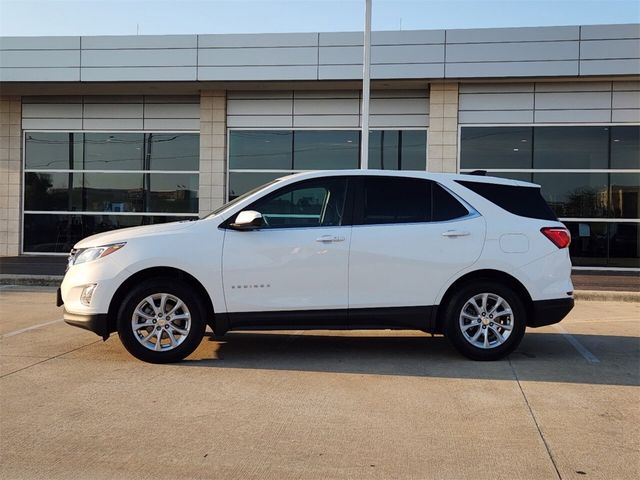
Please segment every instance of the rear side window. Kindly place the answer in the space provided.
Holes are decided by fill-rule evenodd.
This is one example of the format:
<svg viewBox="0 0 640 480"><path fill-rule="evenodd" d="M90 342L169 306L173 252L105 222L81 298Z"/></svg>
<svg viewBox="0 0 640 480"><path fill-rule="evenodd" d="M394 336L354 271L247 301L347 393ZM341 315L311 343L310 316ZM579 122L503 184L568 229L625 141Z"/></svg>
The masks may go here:
<svg viewBox="0 0 640 480"><path fill-rule="evenodd" d="M362 224L383 224L429 222L431 215L431 181L412 178L390 177L366 177L364 182L363 201L363 213Z"/></svg>
<svg viewBox="0 0 640 480"><path fill-rule="evenodd" d="M539 188L496 184L468 181L456 181L460 184L478 194L507 211L513 214L525 217L546 220L552 220L556 222L557 218L542 196Z"/></svg>
<svg viewBox="0 0 640 480"><path fill-rule="evenodd" d="M395 177L381 177L373 176L364 178L362 194L360 198L361 205L356 207L356 212L360 213L362 220L355 222L366 225L381 224L436 222L450 220L466 216L470 213L459 201L444 188L435 182L426 179Z"/></svg>
<svg viewBox="0 0 640 480"><path fill-rule="evenodd" d="M433 213L432 220L434 222L451 220L465 216L469 214L468 210L460 202L441 186L437 183L433 183L432 198Z"/></svg>

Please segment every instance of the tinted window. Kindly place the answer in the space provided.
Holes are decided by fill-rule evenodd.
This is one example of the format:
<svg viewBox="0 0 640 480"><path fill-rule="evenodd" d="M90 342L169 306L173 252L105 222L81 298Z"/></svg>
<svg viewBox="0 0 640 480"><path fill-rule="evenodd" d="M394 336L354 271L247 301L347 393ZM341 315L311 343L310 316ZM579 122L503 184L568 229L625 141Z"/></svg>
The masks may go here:
<svg viewBox="0 0 640 480"><path fill-rule="evenodd" d="M527 169L532 168L532 127L464 127L461 132L461 168L486 169L494 168Z"/></svg>
<svg viewBox="0 0 640 480"><path fill-rule="evenodd" d="M25 168L30 169L48 170L49 169L66 169L81 168L79 164L82 160L82 134L66 133L53 133L27 132L25 136Z"/></svg>
<svg viewBox="0 0 640 480"><path fill-rule="evenodd" d="M640 218L640 173L610 173L610 184L611 196L610 203L612 216L618 218Z"/></svg>
<svg viewBox="0 0 640 480"><path fill-rule="evenodd" d="M163 216L122 215L92 215L70 214L24 214L24 252L67 252L81 239L94 234L121 228L177 221L187 219L191 217Z"/></svg>
<svg viewBox="0 0 640 480"><path fill-rule="evenodd" d="M340 169L353 169L359 167L359 145L360 133L356 131L295 131L293 155L294 157L293 168L297 170Z"/></svg>
<svg viewBox="0 0 640 480"><path fill-rule="evenodd" d="M534 153L533 168L552 169L584 169L593 168L604 169L608 168L609 127L586 127L572 126L570 127L535 127L534 132Z"/></svg>
<svg viewBox="0 0 640 480"><path fill-rule="evenodd" d="M96 170L144 170L144 134L132 133L85 133L83 136L83 156L82 161L76 168Z"/></svg>
<svg viewBox="0 0 640 480"><path fill-rule="evenodd" d="M229 191L228 195L230 201L256 188L271 182L275 179L285 176L292 172L229 172Z"/></svg>
<svg viewBox="0 0 640 480"><path fill-rule="evenodd" d="M397 130L372 130L369 136L369 168L375 169L396 170L411 170L426 171L426 131L414 130L401 131Z"/></svg>
<svg viewBox="0 0 640 480"><path fill-rule="evenodd" d="M229 169L274 169L291 170L293 166L293 131L248 131L232 130L229 135Z"/></svg>
<svg viewBox="0 0 640 480"><path fill-rule="evenodd" d="M541 195L539 188L533 187L525 187L478 182L468 181L456 181L478 194L507 211L513 214L526 217L548 220L557 220L557 218L547 204Z"/></svg>
<svg viewBox="0 0 640 480"><path fill-rule="evenodd" d="M366 177L364 181L363 202L363 215L362 224L382 224L428 222L431 218L431 182L427 180L393 177Z"/></svg>
<svg viewBox="0 0 640 480"><path fill-rule="evenodd" d="M246 209L262 213L266 228L316 227L321 226L338 226L342 224L346 194L346 178L328 178L319 180L305 181L284 188L257 201Z"/></svg>
<svg viewBox="0 0 640 480"><path fill-rule="evenodd" d="M199 171L199 134L179 133L151 133L146 135L146 147L150 170L166 170L195 171Z"/></svg>
<svg viewBox="0 0 640 480"><path fill-rule="evenodd" d="M640 126L611 126L611 168L615 168L636 169L640 168Z"/></svg>
<svg viewBox="0 0 640 480"><path fill-rule="evenodd" d="M459 201L441 186L434 182L432 193L432 206L433 204L432 217L432 221L446 221L466 216L469 212Z"/></svg>
<svg viewBox="0 0 640 480"><path fill-rule="evenodd" d="M607 216L608 200L608 175L604 173L534 173L533 182L541 185L541 193L558 217L603 217Z"/></svg>

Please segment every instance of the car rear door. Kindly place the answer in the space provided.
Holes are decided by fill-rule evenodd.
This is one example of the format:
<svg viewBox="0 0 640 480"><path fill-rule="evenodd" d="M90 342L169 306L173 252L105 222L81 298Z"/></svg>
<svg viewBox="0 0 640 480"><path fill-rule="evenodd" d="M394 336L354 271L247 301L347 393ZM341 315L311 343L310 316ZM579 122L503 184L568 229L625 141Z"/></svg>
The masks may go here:
<svg viewBox="0 0 640 480"><path fill-rule="evenodd" d="M429 180L408 177L368 176L362 177L356 195L349 262L349 321L352 326L364 325L371 322L371 312L363 309L377 308L377 315L382 314L390 324L425 327L414 323L422 322L442 286L457 272L473 264L481 253L485 235L485 221L479 214L466 206L442 186Z"/></svg>

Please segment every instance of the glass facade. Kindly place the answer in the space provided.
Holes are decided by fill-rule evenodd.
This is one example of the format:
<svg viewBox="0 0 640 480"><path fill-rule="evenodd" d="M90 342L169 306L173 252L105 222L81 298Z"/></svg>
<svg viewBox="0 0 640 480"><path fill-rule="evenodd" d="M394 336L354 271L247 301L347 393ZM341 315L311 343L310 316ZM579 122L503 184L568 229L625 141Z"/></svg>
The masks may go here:
<svg viewBox="0 0 640 480"><path fill-rule="evenodd" d="M360 130L231 130L229 134L229 201L260 185L282 176L301 171L332 169L354 169L359 168L361 136ZM426 130L372 130L370 134L369 156L370 168L400 170L426 170Z"/></svg>
<svg viewBox="0 0 640 480"><path fill-rule="evenodd" d="M539 183L544 197L557 215L571 231L573 240L570 248L573 264L577 266L620 267L640 268L640 244L639 240L640 212L640 126L633 125L615 126L537 126L465 127L461 128L460 168L462 172L478 169L487 170L490 175Z"/></svg>
<svg viewBox="0 0 640 480"><path fill-rule="evenodd" d="M98 133L83 132L53 133L25 132L24 223L23 252L66 252L80 239L92 234L123 227L165 222L198 217L199 135L192 133Z"/></svg>

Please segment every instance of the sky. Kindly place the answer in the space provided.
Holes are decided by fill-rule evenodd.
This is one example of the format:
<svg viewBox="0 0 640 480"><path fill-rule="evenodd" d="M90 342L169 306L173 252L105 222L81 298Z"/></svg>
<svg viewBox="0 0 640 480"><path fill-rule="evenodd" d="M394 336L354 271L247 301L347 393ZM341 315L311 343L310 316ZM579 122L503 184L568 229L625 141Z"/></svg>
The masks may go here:
<svg viewBox="0 0 640 480"><path fill-rule="evenodd" d="M0 36L180 34L285 32L351 31L363 29L363 0L86 0L82 1L54 0L0 0ZM372 30L388 30L435 29L627 23L640 23L640 0L373 0L372 17Z"/></svg>

